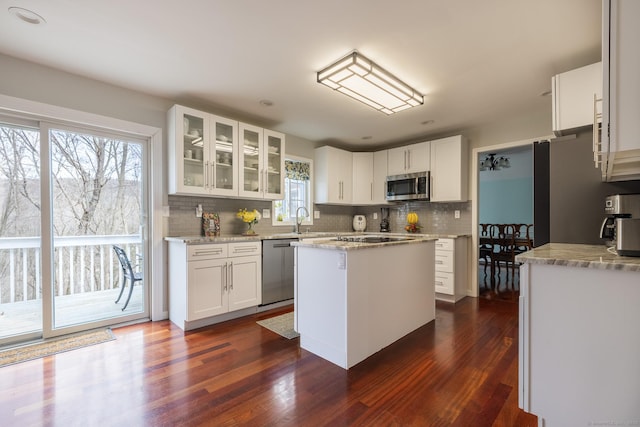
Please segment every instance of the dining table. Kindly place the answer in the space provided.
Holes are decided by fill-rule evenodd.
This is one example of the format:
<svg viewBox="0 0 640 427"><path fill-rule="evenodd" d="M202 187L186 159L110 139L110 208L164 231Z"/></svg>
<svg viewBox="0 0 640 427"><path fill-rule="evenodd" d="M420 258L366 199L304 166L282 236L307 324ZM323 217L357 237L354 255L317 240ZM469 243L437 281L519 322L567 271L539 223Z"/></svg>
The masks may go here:
<svg viewBox="0 0 640 427"><path fill-rule="evenodd" d="M479 236L479 247L487 248L491 248L491 253L496 253L496 249L500 250L500 248L509 248L512 252L512 262L515 263L515 256L528 250L532 249L533 245L532 239L526 236L507 234L499 236ZM492 256L490 269L491 277L491 288L494 289L496 285L496 280L495 276L497 259L496 261Z"/></svg>

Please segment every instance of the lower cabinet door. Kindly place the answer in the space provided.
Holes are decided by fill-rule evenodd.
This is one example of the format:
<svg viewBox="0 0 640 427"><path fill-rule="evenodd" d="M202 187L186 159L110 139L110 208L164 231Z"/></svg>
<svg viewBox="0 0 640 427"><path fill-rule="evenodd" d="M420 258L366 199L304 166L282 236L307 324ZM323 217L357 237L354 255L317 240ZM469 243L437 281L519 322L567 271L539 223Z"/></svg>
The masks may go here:
<svg viewBox="0 0 640 427"><path fill-rule="evenodd" d="M225 313L228 311L228 293L226 289L228 272L228 263L226 259L218 260L215 259L211 260L188 261L187 307L187 320L191 321Z"/></svg>
<svg viewBox="0 0 640 427"><path fill-rule="evenodd" d="M450 295L454 295L454 274L447 272L435 271L435 291L439 293Z"/></svg>
<svg viewBox="0 0 640 427"><path fill-rule="evenodd" d="M229 267L229 311L232 311L254 306L261 304L261 255L231 258L228 259Z"/></svg>

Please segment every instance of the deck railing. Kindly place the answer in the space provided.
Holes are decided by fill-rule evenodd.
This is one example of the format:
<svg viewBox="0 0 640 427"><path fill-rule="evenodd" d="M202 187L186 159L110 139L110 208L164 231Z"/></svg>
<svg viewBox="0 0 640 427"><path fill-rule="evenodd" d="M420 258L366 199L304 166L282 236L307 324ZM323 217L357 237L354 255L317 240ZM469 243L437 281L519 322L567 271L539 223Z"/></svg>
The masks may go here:
<svg viewBox="0 0 640 427"><path fill-rule="evenodd" d="M108 236L66 236L54 238L54 258L53 265L54 295L58 296L97 291L117 288L121 282L121 269L111 245L121 246L127 253L133 265L139 263L142 253L141 235L110 235ZM0 238L0 303L9 303L40 299L42 294L40 237L29 237L27 238Z"/></svg>

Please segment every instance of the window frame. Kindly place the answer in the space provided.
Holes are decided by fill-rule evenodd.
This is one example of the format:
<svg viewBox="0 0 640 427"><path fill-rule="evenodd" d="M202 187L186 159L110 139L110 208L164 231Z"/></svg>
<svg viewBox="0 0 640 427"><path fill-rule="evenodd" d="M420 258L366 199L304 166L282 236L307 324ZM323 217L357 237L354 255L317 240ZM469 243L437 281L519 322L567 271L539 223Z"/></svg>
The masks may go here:
<svg viewBox="0 0 640 427"><path fill-rule="evenodd" d="M305 206L309 212L309 216L304 219L301 224L309 226L313 225L313 207L314 209L313 186L314 173L313 166L313 159L299 156L285 154L285 160L308 163L309 165L309 172L310 178L308 182L308 199ZM272 226L296 226L295 220L279 221L277 219L276 208L276 204L285 199L275 200L272 203ZM283 186L283 192L286 192L286 189L291 187L286 184L287 177L286 176L286 171L283 171L285 174L284 178L285 182ZM290 197L287 193L284 197Z"/></svg>

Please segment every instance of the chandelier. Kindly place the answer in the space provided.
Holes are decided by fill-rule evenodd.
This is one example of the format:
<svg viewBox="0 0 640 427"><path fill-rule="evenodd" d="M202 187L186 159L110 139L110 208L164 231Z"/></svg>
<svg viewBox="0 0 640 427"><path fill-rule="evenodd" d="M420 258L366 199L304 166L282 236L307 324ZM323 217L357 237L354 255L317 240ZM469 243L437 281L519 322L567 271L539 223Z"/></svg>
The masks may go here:
<svg viewBox="0 0 640 427"><path fill-rule="evenodd" d="M385 114L390 115L406 109L424 104L423 95L390 73L356 51L353 52L317 73L318 82L361 102Z"/></svg>
<svg viewBox="0 0 640 427"><path fill-rule="evenodd" d="M496 158L497 154L493 153L487 155L485 159L480 161L480 165L479 169L480 171L493 170L498 170L510 167L510 163L508 158L503 156L497 157Z"/></svg>

